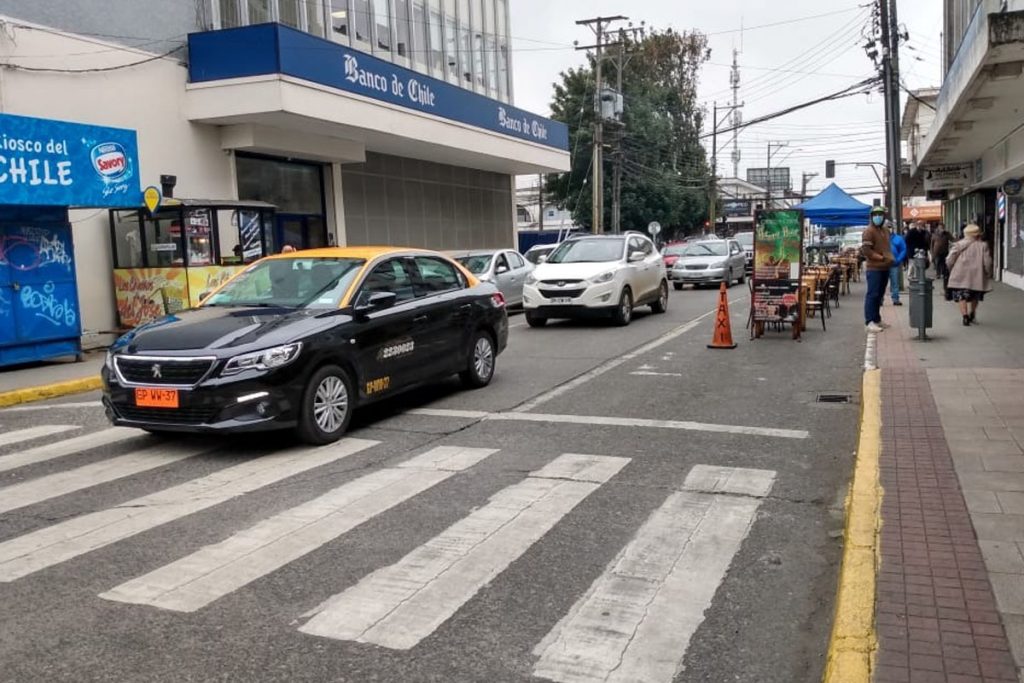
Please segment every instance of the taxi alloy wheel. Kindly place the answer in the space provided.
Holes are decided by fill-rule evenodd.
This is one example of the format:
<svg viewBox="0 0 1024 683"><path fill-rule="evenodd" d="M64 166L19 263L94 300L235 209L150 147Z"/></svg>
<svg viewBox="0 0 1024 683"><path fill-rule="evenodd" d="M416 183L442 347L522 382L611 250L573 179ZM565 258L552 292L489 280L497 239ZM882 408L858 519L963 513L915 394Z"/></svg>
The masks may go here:
<svg viewBox="0 0 1024 683"><path fill-rule="evenodd" d="M489 334L484 331L478 331L474 336L466 370L459 374L464 384L472 388L478 388L488 385L493 377L495 366L495 354L493 341Z"/></svg>
<svg viewBox="0 0 1024 683"><path fill-rule="evenodd" d="M308 383L304 394L298 428L298 432L303 441L316 445L330 443L338 440L348 427L352 412L352 384L347 374L342 368L335 366L325 366L315 372Z"/></svg>

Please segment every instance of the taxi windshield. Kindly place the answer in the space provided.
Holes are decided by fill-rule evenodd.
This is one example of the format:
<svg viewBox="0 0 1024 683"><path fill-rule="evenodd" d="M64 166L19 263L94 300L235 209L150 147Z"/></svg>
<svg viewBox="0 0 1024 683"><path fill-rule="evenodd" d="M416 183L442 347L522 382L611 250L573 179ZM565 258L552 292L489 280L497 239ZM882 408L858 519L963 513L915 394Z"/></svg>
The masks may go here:
<svg viewBox="0 0 1024 683"><path fill-rule="evenodd" d="M492 256L491 254L483 254L481 255L474 255L459 257L456 260L470 271L473 275L479 275L487 272L490 267Z"/></svg>
<svg viewBox="0 0 1024 683"><path fill-rule="evenodd" d="M365 262L363 259L343 258L288 258L284 259L265 259L252 265L203 303L203 307L211 306L238 307L252 306L298 308L337 308Z"/></svg>
<svg viewBox="0 0 1024 683"><path fill-rule="evenodd" d="M684 253L684 256L694 257L711 256L724 256L728 254L728 248L726 242L705 242L690 245Z"/></svg>

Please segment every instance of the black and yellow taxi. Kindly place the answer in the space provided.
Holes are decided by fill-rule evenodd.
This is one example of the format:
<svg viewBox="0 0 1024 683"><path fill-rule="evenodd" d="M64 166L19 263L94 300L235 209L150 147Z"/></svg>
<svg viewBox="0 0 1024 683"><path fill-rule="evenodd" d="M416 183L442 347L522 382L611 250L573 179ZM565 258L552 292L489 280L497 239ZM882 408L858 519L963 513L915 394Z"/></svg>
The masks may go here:
<svg viewBox="0 0 1024 683"><path fill-rule="evenodd" d="M205 298L197 308L161 318L124 334L109 350L103 371L104 401L109 419L116 425L141 428L153 432L228 432L294 429L304 442L316 444L333 442L344 433L356 407L456 374L471 388L487 386L494 374L496 357L507 345L508 323L504 298L492 284L482 282L443 254L420 250L377 247L315 249L272 256L254 263Z"/></svg>

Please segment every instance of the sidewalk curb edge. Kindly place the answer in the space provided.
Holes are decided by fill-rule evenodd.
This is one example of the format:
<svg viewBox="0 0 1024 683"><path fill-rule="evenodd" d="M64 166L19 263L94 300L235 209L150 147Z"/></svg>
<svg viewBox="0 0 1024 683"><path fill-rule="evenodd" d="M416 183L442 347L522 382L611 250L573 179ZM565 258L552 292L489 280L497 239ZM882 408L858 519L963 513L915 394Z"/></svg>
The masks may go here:
<svg viewBox="0 0 1024 683"><path fill-rule="evenodd" d="M0 409L20 404L44 400L72 394L81 393L102 389L102 381L99 375L89 377L8 391L0 393Z"/></svg>
<svg viewBox="0 0 1024 683"><path fill-rule="evenodd" d="M833 624L826 661L823 683L869 683L877 641L874 622L876 579L882 491L879 474L879 461L881 446L881 370L869 370L863 374L859 440L853 478L845 503L844 543Z"/></svg>

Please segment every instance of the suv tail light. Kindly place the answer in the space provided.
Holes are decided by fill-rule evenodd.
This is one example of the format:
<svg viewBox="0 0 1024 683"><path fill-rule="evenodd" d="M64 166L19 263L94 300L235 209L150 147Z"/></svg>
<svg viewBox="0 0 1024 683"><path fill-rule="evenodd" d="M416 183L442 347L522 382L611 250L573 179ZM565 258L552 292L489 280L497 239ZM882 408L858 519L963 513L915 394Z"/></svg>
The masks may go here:
<svg viewBox="0 0 1024 683"><path fill-rule="evenodd" d="M492 305L496 308L501 308L506 305L506 301L503 295L499 292L496 292L491 295L491 299Z"/></svg>

